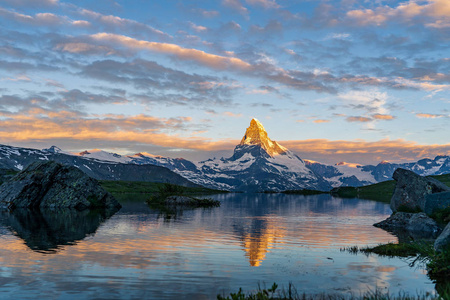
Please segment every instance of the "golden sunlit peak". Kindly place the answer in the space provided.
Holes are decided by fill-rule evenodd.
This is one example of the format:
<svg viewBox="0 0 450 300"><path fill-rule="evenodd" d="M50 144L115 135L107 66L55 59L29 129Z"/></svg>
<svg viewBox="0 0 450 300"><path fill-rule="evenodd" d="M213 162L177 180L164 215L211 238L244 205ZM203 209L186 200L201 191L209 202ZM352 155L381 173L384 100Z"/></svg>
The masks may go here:
<svg viewBox="0 0 450 300"><path fill-rule="evenodd" d="M239 145L259 145L271 156L282 154L288 151L288 149L280 145L276 141L272 141L269 137L264 127L261 122L260 122L255 118L253 118L250 123L250 125L247 129L246 132Z"/></svg>

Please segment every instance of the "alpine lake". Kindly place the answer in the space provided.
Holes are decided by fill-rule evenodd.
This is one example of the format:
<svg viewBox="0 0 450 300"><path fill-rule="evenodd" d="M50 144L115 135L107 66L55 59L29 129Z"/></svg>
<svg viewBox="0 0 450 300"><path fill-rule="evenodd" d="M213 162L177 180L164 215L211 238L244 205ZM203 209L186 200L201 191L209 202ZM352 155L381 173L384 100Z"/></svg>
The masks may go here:
<svg viewBox="0 0 450 300"><path fill-rule="evenodd" d="M342 248L356 246L363 247L399 241L397 237L372 225L391 215L390 205L379 202L352 198L339 198L326 194L306 196L301 195L232 193L206 196L221 201L221 207L177 210L152 209L144 201L146 196L141 194L124 194L119 199L123 207L116 214L84 212L41 212L36 215L21 211L0 212L0 299L216 299L218 293L225 296L242 288L246 292L254 291L259 287L269 287L275 282L283 289L291 283L300 293L315 294L361 295L365 292L377 289L396 295L403 292L412 295L436 295L435 284L427 276L423 265L411 265L411 259L382 257L374 254L354 254Z"/></svg>

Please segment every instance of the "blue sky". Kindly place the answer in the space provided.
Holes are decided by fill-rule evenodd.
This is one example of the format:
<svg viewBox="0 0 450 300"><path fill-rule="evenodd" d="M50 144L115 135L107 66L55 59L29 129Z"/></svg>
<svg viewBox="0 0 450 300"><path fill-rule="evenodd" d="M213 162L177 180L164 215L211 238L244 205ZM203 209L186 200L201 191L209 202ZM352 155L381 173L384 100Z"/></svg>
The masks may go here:
<svg viewBox="0 0 450 300"><path fill-rule="evenodd" d="M40 148L56 145L70 151L98 148L123 154L141 152L198 160L214 156L229 155L254 117L263 123L270 137L305 158L330 163L341 161L375 163L382 160L401 161L450 153L449 129L450 111L450 6L449 0L407 1L298 1L276 0L170 1L124 1L0 0L0 143L12 145Z"/></svg>

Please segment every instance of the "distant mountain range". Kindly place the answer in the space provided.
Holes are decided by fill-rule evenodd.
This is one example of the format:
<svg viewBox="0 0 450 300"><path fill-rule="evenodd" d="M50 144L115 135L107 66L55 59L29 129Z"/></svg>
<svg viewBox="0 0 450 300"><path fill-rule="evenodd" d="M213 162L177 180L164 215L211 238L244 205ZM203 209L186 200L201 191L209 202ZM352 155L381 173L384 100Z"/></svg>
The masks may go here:
<svg viewBox="0 0 450 300"><path fill-rule="evenodd" d="M144 165L117 163L106 159L102 160L80 156L63 152L58 147L52 146L51 148L40 150L0 145L0 169L8 169L21 170L35 161L44 160L52 160L67 165L71 165L77 167L91 177L101 180L147 181L156 182L168 182L184 186L195 187L199 186L193 183L180 175L171 171L166 168L149 164ZM119 155L109 153L108 156L114 157Z"/></svg>
<svg viewBox="0 0 450 300"><path fill-rule="evenodd" d="M39 160L54 160L64 164L76 166L92 177L99 179L116 180L167 182L188 186L195 186L199 185L212 188L235 191L279 191L297 189L329 190L334 187L343 186L362 186L392 179L393 172L399 167L411 170L424 176L450 173L450 156L438 156L433 159L422 159L416 162L395 164L384 161L375 166L351 164L343 162L333 165L329 165L309 160L303 160L298 156L269 138L262 124L258 120L252 119L242 140L236 147L232 156L228 158L210 159L199 162L193 162L180 158L169 158L146 153L124 156L99 150L89 150L76 154L65 152L55 146L41 150L22 148L0 145L0 168L20 170L34 161Z"/></svg>

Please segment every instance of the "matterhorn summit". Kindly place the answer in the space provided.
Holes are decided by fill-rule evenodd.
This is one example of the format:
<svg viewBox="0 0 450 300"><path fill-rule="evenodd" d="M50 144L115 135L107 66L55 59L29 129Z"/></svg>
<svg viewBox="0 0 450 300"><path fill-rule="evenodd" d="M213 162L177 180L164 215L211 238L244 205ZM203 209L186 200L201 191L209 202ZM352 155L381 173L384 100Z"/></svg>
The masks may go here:
<svg viewBox="0 0 450 300"><path fill-rule="evenodd" d="M231 190L250 191L281 191L291 189L305 189L330 190L329 184L314 174L311 170L307 168L304 161L286 148L271 140L268 135L263 125L256 119L252 119L241 141L235 148L233 155L229 158L214 159L200 162L202 172L205 176Z"/></svg>
<svg viewBox="0 0 450 300"><path fill-rule="evenodd" d="M273 141L269 138L264 126L255 118L251 120L250 125L247 129L246 132L239 145L258 145L268 153L272 157L275 155L282 154L288 151L285 147L279 145L276 141Z"/></svg>

